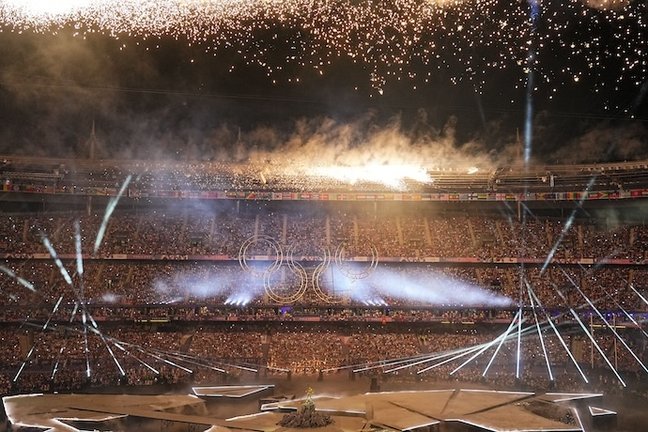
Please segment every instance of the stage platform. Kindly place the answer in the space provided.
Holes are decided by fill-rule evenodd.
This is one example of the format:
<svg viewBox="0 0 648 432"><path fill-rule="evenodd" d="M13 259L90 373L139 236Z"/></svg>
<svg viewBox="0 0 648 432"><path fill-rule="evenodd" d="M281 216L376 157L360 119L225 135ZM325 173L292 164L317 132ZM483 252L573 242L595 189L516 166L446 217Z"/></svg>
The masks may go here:
<svg viewBox="0 0 648 432"><path fill-rule="evenodd" d="M539 393L462 389L403 391L368 393L338 397L321 395L312 398L317 410L331 415L334 421L331 425L316 429L321 432L357 432L373 430L444 432L449 431L532 431L561 432L582 431L583 427L575 405L591 406L600 402L601 394L573 393ZM261 412L229 418L218 418L210 414L204 400L194 395L159 395L155 396L88 394L35 394L7 397L3 399L6 411L13 424L41 428L54 431L75 431L90 428L97 430L131 430L142 427L152 428L163 427L169 431L218 431L291 432L289 428L277 425L286 412L298 410L304 400L291 400L261 405ZM272 388L261 386L222 386L197 390L212 399L243 398L245 393L258 394L255 390ZM591 415L598 414L598 410L593 410Z"/></svg>

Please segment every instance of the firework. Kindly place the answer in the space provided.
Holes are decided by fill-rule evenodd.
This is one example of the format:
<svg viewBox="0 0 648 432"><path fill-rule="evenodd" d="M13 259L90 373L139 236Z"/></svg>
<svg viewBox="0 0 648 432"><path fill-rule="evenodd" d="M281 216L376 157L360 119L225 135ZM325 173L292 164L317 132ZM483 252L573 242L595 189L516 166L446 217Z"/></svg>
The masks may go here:
<svg viewBox="0 0 648 432"><path fill-rule="evenodd" d="M560 84L577 84L587 77L593 77L594 91L619 84L610 74L638 86L648 77L648 19L645 5L627 0L578 0L531 2L499 2L495 0L399 0L379 2L335 0L162 0L156 1L118 0L0 0L0 22L8 31L56 33L68 28L78 37L101 33L126 41L121 48L128 49L130 44L156 50L158 38L171 37L202 48L209 55L224 51L236 54L242 62L259 67L275 82L280 79L296 83L306 70L325 75L330 65L342 57L366 68L372 86L380 93L388 81L410 81L413 88L430 82L440 70L453 82L470 81L480 93L492 70L517 70L517 88L525 88L532 67L536 82L545 85L551 98ZM534 59L531 65L527 60L530 54Z"/></svg>
<svg viewBox="0 0 648 432"><path fill-rule="evenodd" d="M304 172L306 176L322 177L335 180L343 183L352 184L365 182L372 183L381 184L394 189L404 189L406 180L412 180L421 183L432 183L432 179L426 169L420 166L412 165L397 165L370 164L361 166L316 166Z"/></svg>

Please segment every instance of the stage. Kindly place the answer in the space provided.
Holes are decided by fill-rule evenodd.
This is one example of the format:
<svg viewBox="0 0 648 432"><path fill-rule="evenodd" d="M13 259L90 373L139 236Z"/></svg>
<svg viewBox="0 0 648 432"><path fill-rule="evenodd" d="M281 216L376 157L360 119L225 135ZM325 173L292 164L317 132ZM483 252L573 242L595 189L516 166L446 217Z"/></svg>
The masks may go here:
<svg viewBox="0 0 648 432"><path fill-rule="evenodd" d="M539 393L474 389L435 389L335 395L317 394L312 397L316 410L330 414L334 423L316 430L352 432L373 430L412 431L584 431L584 421L590 431L595 418L606 416L607 424L616 419L616 413L601 406L602 394L588 393ZM10 396L3 399L7 415L15 427L28 426L35 430L69 431L88 430L136 430L201 431L229 430L233 431L282 432L292 430L277 425L285 413L296 410L305 402L302 398L262 404L257 412L229 417L215 416L211 407L228 402L254 399L273 390L273 385L243 386L193 387L193 394L143 395L69 394L41 394Z"/></svg>

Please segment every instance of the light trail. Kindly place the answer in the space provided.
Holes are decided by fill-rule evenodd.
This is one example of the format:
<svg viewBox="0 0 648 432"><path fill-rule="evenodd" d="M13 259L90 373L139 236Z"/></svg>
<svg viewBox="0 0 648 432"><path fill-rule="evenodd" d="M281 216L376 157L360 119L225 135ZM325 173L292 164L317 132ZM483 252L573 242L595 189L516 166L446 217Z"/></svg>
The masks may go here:
<svg viewBox="0 0 648 432"><path fill-rule="evenodd" d="M161 374L160 373L159 371L148 364L133 354L128 350L125 349L120 343L116 342L113 341L113 344L124 353L138 361L138 362L153 372L157 375Z"/></svg>
<svg viewBox="0 0 648 432"><path fill-rule="evenodd" d="M425 354L420 354L415 356L401 357L391 359L386 362L382 360L343 366L332 368L323 369L322 372L329 372L349 369L359 367L363 367L362 369L358 369L357 372L362 372L368 370L379 368L396 364L400 364L404 362L413 361L422 358L427 358L431 356L431 354L427 353ZM354 369L353 372L356 372Z"/></svg>
<svg viewBox="0 0 648 432"><path fill-rule="evenodd" d="M99 329L93 317L84 309L84 317L87 312L87 317L91 320L92 326L87 326L84 320L84 330L90 329L94 333L99 336L114 362L119 370L121 375L125 377L125 372L118 360L114 354L102 332Z"/></svg>
<svg viewBox="0 0 648 432"><path fill-rule="evenodd" d="M17 275L12 270L8 268L3 265L0 265L0 271L1 271L24 287L33 292L37 292L33 284L32 283Z"/></svg>
<svg viewBox="0 0 648 432"><path fill-rule="evenodd" d="M222 373L227 374L227 371L223 369L207 364L193 360L187 359L180 356L175 355L167 353L164 353L165 356L197 366L213 370Z"/></svg>
<svg viewBox="0 0 648 432"><path fill-rule="evenodd" d="M647 306L648 304L648 300L640 293L635 289L633 284L629 284L630 287L637 295Z"/></svg>
<svg viewBox="0 0 648 432"><path fill-rule="evenodd" d="M81 293L76 289L67 270L63 265L49 239L43 235L43 243L57 266L66 282L71 288L78 300L77 305L80 305L82 309L82 323L84 331L84 349L86 357L86 375L89 379L91 375L91 369L89 359L89 352L87 334L88 325L87 324L87 319L90 319L92 325L102 340L105 346L119 370L122 376L126 374L124 371L109 345L108 345L95 320L87 309L83 296L83 279L82 275L83 271L82 264L78 264L82 259L79 258L81 249L80 230L80 225L77 223L75 231L75 245L77 253L77 267L81 269L80 279L81 287ZM121 194L130 180L130 175L120 190ZM103 222L107 223L106 217ZM119 193L117 199L120 197Z"/></svg>
<svg viewBox="0 0 648 432"><path fill-rule="evenodd" d="M62 347L59 351L52 373L51 378L53 380L58 370L58 366L63 353L67 346L68 337L66 337ZM79 308L79 303L80 302L76 301L72 312L69 320L68 321L68 327L74 320Z"/></svg>
<svg viewBox="0 0 648 432"><path fill-rule="evenodd" d="M521 349L521 345L522 323L522 306L520 306L518 314L518 324L517 339L516 362L516 378L520 379Z"/></svg>
<svg viewBox="0 0 648 432"><path fill-rule="evenodd" d="M518 317L520 312L518 311L509 325L505 333L505 335L500 341L496 349L486 367L482 375L484 377L485 377L489 369L496 357L504 342L514 327L515 325L516 320Z"/></svg>
<svg viewBox="0 0 648 432"><path fill-rule="evenodd" d="M168 355L174 355L179 357L202 361L209 365L219 365L225 367L229 367L254 373L258 373L259 369L264 367L268 369L281 371L284 372L288 372L288 369L279 368L257 365L253 365L257 367L255 368L244 365L247 363L238 364L234 364L220 361L216 361L212 360L208 361L203 360L200 356L193 356L179 352L175 351L165 351L157 349L156 348L155 352L162 353ZM226 370L220 370L223 372L228 373Z"/></svg>
<svg viewBox="0 0 648 432"><path fill-rule="evenodd" d="M417 370L417 374L421 374L435 368L456 360L465 356L473 353L483 347L479 345L468 349L463 352L452 357L439 363L432 365L418 371Z"/></svg>
<svg viewBox="0 0 648 432"><path fill-rule="evenodd" d="M82 278L84 270L83 267L83 260L81 238L80 223L77 219L74 224L75 230L75 238L76 260L77 274Z"/></svg>
<svg viewBox="0 0 648 432"><path fill-rule="evenodd" d="M471 350L474 347L467 347L453 350L436 355L426 357L425 359L416 361L411 363L404 364L388 370L385 370L384 373L390 373L422 364L431 362L432 361L451 356Z"/></svg>
<svg viewBox="0 0 648 432"><path fill-rule="evenodd" d="M126 190L133 176L129 174L121 186L119 190L117 195L110 200L106 208L102 222L97 234L94 245L94 254L97 253L102 243L109 220L119 201Z"/></svg>
<svg viewBox="0 0 648 432"><path fill-rule="evenodd" d="M642 368L646 372L648 373L648 369L642 361L638 357L634 352L627 344L623 338L619 335L614 326L611 326L607 320L596 306L591 302L589 298L565 271L565 274L572 285L579 293L587 303L594 311L605 324L608 329L610 330Z"/></svg>
<svg viewBox="0 0 648 432"><path fill-rule="evenodd" d="M82 311L83 334L84 344L84 351L86 362L86 377L89 379L91 376L91 370L89 358L88 339L88 332L87 334L88 327L86 323L87 320L85 306Z"/></svg>
<svg viewBox="0 0 648 432"><path fill-rule="evenodd" d="M569 309L571 313L577 321L584 332L586 334L606 363L610 368L617 378L621 383L623 387L627 387L626 383L619 374L598 344L582 322L574 310L571 307L570 309Z"/></svg>
<svg viewBox="0 0 648 432"><path fill-rule="evenodd" d="M452 375L461 369L480 355L485 351L493 346L497 342L501 339L502 341L508 334L508 330L502 334L495 339L490 342L486 344L474 354L460 365L449 373ZM520 322L520 320L517 321Z"/></svg>
<svg viewBox="0 0 648 432"><path fill-rule="evenodd" d="M553 330L571 360L572 361L586 383L590 383L576 360L569 349L566 343L555 326L548 312L544 308L533 290L533 288L529 286L529 288L536 302L539 306L545 315L548 323Z"/></svg>
<svg viewBox="0 0 648 432"><path fill-rule="evenodd" d="M72 286L73 284L72 280L67 270L64 266L62 262L59 258L49 239L43 235L42 241L44 245L48 251L50 256L58 268L62 276L68 285Z"/></svg>
<svg viewBox="0 0 648 432"><path fill-rule="evenodd" d="M547 350L545 346L544 339L542 335L542 331L541 331L536 310L535 303L531 294L530 288L530 284L525 280L528 295L531 305L537 330L540 340L550 380L553 381L554 379Z"/></svg>
<svg viewBox="0 0 648 432"><path fill-rule="evenodd" d="M57 359L55 362L50 379L51 380L53 381L58 370L59 362L60 364L60 359L65 349L65 343L60 349L58 355L57 354Z"/></svg>
<svg viewBox="0 0 648 432"><path fill-rule="evenodd" d="M535 44L538 20L540 15L540 4L539 0L527 0L529 5L531 21L531 26L528 43L529 47L526 64L527 72L526 97L525 114L524 143L524 163L526 167L530 163L532 151L533 109L534 75L534 70L536 61Z"/></svg>
<svg viewBox="0 0 648 432"><path fill-rule="evenodd" d="M30 360L35 350L38 341L34 341L26 357L22 363L20 367L13 380L13 382L17 382L17 381L25 367ZM60 296L58 300L55 304L48 316L47 320L40 329L40 333L41 335L46 331L52 318L58 309L63 299L63 296Z"/></svg>
<svg viewBox="0 0 648 432"><path fill-rule="evenodd" d="M137 347L135 348L139 350L139 351L146 355L150 356L158 360L177 368L182 370L188 373L193 374L192 370L180 365L173 362L167 359L161 357L151 352L149 352L141 348Z"/></svg>
<svg viewBox="0 0 648 432"><path fill-rule="evenodd" d="M357 373L380 368L383 369L386 367L405 364L403 368L406 368L415 365L424 363L430 359L435 357L435 354L425 354L403 358L395 359L387 361L384 360L367 363L372 366L367 366L367 364L359 365L364 367L357 369L352 370L353 373ZM360 366L358 365L353 365L353 367Z"/></svg>
<svg viewBox="0 0 648 432"><path fill-rule="evenodd" d="M36 346L32 346L31 350L28 353L25 359L14 377L13 382L16 383L24 369L27 363L30 359L34 351L35 347Z"/></svg>
<svg viewBox="0 0 648 432"><path fill-rule="evenodd" d="M596 284L602 289L602 291L607 298L614 303L617 308L622 311L625 316L648 338L648 333L642 328L641 324L634 319L631 314L629 314L625 308L599 283ZM632 284L630 284L628 280L624 278L621 278L626 284L632 288ZM578 264L582 271L587 271L582 264ZM597 268L601 265L599 264L592 269L593 270Z"/></svg>
<svg viewBox="0 0 648 432"><path fill-rule="evenodd" d="M551 262L558 248L562 242L565 236L570 229L575 219L578 209L581 208L591 189L595 183L596 179L594 174L590 179L588 183L584 192L574 208L571 213L562 229L558 239L550 251L541 269L540 275L543 275L546 269Z"/></svg>
<svg viewBox="0 0 648 432"><path fill-rule="evenodd" d="M208 362L197 356L192 356L185 354L177 352L171 352L153 348L148 348L153 352L170 357L193 364L204 367L224 373L227 373L227 371L221 368L216 367L211 364L215 363L224 364L219 362ZM244 366L232 365L226 364L229 366L252 372L258 372L258 369L249 368Z"/></svg>

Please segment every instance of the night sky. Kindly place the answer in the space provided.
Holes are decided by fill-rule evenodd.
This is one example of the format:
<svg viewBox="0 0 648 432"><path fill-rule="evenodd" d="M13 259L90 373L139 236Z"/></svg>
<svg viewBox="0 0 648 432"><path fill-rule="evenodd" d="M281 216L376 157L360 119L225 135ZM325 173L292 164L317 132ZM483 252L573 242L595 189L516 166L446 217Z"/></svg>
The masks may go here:
<svg viewBox="0 0 648 432"><path fill-rule="evenodd" d="M365 46L366 58L345 54L345 50L327 50L298 19L283 21L267 15L250 18L245 34L223 31L216 39L196 40L192 32L208 36L214 32L195 23L189 30L176 29L166 34L91 33L94 24L83 21L66 21L35 32L0 11L0 153L84 157L93 121L96 125L100 157L165 158L245 161L253 151L281 152L285 141L313 137L325 122L354 131L351 146L382 128L395 129L413 142L452 146L468 156L473 150L494 160L519 158L527 105L528 47L512 39L506 43L485 25L466 38L463 27L489 20L504 28L503 17L521 21L516 26L550 36L552 11L565 9L560 2L546 1L537 17L523 21L530 8L526 1L508 7L492 0L492 17L478 14L462 19L453 8L445 19L452 30L417 30L423 37L404 59L405 67L389 65L390 51L408 43L402 29L382 27L377 36L358 37L357 43ZM648 157L648 77L646 65L628 68L631 61L648 57L648 15L646 1L623 2L611 21L609 11L586 7L587 17L564 13L559 39L526 34L537 54L533 67L532 114L533 160L539 162L595 162ZM392 13L392 2L356 2L344 2ZM516 46L497 67L490 64L509 46ZM597 49L575 49L592 40L598 41ZM249 61L253 52L261 53L262 61ZM320 68L311 67L324 57L327 62ZM361 26L381 25L357 19ZM335 141L340 132L325 135ZM334 31L322 24L321 32ZM435 46L429 53L420 47Z"/></svg>

